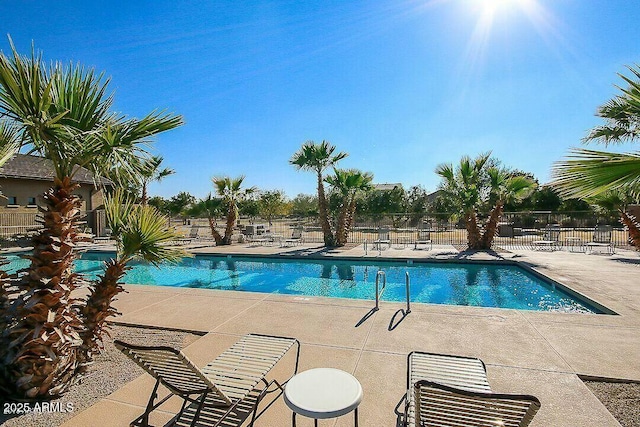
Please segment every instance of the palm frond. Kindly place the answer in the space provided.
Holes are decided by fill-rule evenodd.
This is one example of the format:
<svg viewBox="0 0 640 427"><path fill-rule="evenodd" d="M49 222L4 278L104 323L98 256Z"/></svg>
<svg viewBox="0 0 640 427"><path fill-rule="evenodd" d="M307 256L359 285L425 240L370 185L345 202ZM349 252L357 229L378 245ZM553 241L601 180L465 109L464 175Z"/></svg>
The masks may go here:
<svg viewBox="0 0 640 427"><path fill-rule="evenodd" d="M148 205L144 206L137 206L128 217L120 235L121 247L121 255L123 259L141 258L155 265L163 261L170 262L176 262L187 255L183 250L166 245L180 238L177 233L167 227L168 221L155 207Z"/></svg>
<svg viewBox="0 0 640 427"><path fill-rule="evenodd" d="M640 152L624 153L623 154L583 149L573 149L567 159L554 164L552 173L554 180L551 184L564 196L569 197L586 198L596 196L605 192L618 190L627 191L635 197L640 196Z"/></svg>

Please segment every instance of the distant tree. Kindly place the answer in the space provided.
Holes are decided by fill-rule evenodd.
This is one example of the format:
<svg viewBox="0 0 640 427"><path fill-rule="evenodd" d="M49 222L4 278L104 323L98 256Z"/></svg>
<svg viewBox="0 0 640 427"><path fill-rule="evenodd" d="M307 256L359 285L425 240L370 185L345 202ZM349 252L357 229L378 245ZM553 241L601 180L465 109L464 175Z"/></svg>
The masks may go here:
<svg viewBox="0 0 640 427"><path fill-rule="evenodd" d="M239 214L243 216L247 216L253 218L257 217L260 213L260 209L259 202L256 198L252 197L250 195L243 199L238 201L238 208Z"/></svg>
<svg viewBox="0 0 640 427"><path fill-rule="evenodd" d="M531 178L527 176L513 174L509 170L494 168L489 168L486 172L489 178L488 183L489 199L493 201L493 207L485 226L485 230L481 239L481 249L490 249L494 238L497 233L498 224L502 216L505 204L511 202L521 200L531 194L537 186L536 182Z"/></svg>
<svg viewBox="0 0 640 427"><path fill-rule="evenodd" d="M145 206L148 202L148 196L147 192L149 183L154 182L159 182L168 176L175 174L174 170L166 167L162 168L163 157L159 156L153 156L144 161L142 165L141 182L141 204Z"/></svg>
<svg viewBox="0 0 640 427"><path fill-rule="evenodd" d="M308 141L290 158L290 164L294 165L297 169L307 170L315 173L317 178L318 204L319 219L323 234L324 242L325 246L335 246L336 242L335 236L329 221L328 202L325 194L323 173L326 169L335 165L342 159L348 156L348 153L341 152L334 154L336 147L325 141L319 144L312 141Z"/></svg>
<svg viewBox="0 0 640 427"><path fill-rule="evenodd" d="M175 196L171 197L165 205L165 209L173 216L178 216L183 215L184 211L192 204L196 202L196 198L187 192L180 192Z"/></svg>
<svg viewBox="0 0 640 427"><path fill-rule="evenodd" d="M160 196L154 196L149 199L148 204L151 206L153 206L161 212L166 214L170 214L170 213L167 207L168 202L169 201Z"/></svg>
<svg viewBox="0 0 640 427"><path fill-rule="evenodd" d="M214 198L210 192L207 197L199 200L191 205L187 211L188 215L196 217L206 217L208 221L212 237L213 237L217 245L222 245L223 236L217 231L217 218L223 216L225 211L224 208L224 201L220 198Z"/></svg>
<svg viewBox="0 0 640 427"><path fill-rule="evenodd" d="M335 237L337 246L344 246L348 239L348 235L355 218L356 208L356 198L359 193L364 192L370 189L373 178L372 174L354 169L342 170L334 168L334 175L326 177L326 182L330 184L334 190L334 194L341 199L339 208L337 212Z"/></svg>
<svg viewBox="0 0 640 427"><path fill-rule="evenodd" d="M390 190L379 190L375 189L368 192L365 196L366 213L375 219L380 219L386 215L392 214L403 213L405 212L405 193L403 187L395 187Z"/></svg>
<svg viewBox="0 0 640 427"><path fill-rule="evenodd" d="M305 194L298 194L291 202L291 209L290 213L293 215L302 217L315 216L318 214L318 203L317 196Z"/></svg>
<svg viewBox="0 0 640 427"><path fill-rule="evenodd" d="M255 187L246 188L242 188L245 177L241 176L234 178L223 176L211 178L218 195L222 200L225 207L226 221L225 233L220 245L230 245L233 232L235 226L239 215L238 204L241 200L245 199L247 195L255 191Z"/></svg>
<svg viewBox="0 0 640 427"><path fill-rule="evenodd" d="M411 224L415 226L418 222L426 213L429 207L429 194L422 186L413 186L405 192L405 208L410 218Z"/></svg>
<svg viewBox="0 0 640 427"><path fill-rule="evenodd" d="M444 198L461 214L464 219L467 231L469 249L490 249L505 203L511 200L525 198L535 186L535 181L525 176L515 175L505 168L492 166L501 163L490 160L490 153L480 155L474 159L464 156L456 167L451 164L442 164L437 167L436 172L443 180L440 186ZM478 210L487 206L492 206L490 215L484 227L480 226L478 222Z"/></svg>
<svg viewBox="0 0 640 427"><path fill-rule="evenodd" d="M286 196L282 190L274 190L270 191L265 191L260 194L258 201L260 215L269 221L269 225L272 225L272 220L274 216L286 214L288 206Z"/></svg>

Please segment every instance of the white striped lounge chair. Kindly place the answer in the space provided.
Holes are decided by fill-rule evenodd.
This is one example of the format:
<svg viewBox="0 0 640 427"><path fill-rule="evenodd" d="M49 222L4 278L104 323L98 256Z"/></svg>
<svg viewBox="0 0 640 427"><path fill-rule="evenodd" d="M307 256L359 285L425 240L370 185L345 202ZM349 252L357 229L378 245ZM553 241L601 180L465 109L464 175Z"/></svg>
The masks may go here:
<svg viewBox="0 0 640 427"><path fill-rule="evenodd" d="M481 359L430 353L413 352L408 355L407 376L407 391L403 425L414 427L487 427L491 426L512 427L527 427L540 407L540 401L534 396L493 393L487 379L486 368Z"/></svg>
<svg viewBox="0 0 640 427"><path fill-rule="evenodd" d="M142 346L129 344L118 340L114 341L115 346L157 380L144 413L131 422L132 426L149 426L149 414L173 395L177 395L183 399L182 407L175 420L179 421L188 402L197 406L191 424L195 426L204 406L208 406L207 397L214 399L212 407L221 408L224 412L213 426L220 426L233 410L253 392L259 393L252 408L251 427L255 421L259 403L266 394L279 390L278 396L282 393L284 385L275 380L267 381L265 377L281 358L296 344L297 349L294 373L297 373L300 348L298 339L255 334L247 334L202 369L193 364L181 351L165 346ZM172 392L156 404L155 401L160 383Z"/></svg>

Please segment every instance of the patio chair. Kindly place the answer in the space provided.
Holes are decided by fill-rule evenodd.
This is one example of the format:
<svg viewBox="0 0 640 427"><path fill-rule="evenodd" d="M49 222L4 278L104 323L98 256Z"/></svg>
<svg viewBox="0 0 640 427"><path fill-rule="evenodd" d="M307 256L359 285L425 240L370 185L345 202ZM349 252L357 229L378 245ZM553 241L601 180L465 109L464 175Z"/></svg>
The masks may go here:
<svg viewBox="0 0 640 427"><path fill-rule="evenodd" d="M532 242L533 248L535 250L545 249L549 249L552 251L560 248L560 244L559 239L561 230L559 226L550 226L544 230L544 232L542 240L536 240Z"/></svg>
<svg viewBox="0 0 640 427"><path fill-rule="evenodd" d="M415 242L414 243L414 250L418 250L418 245L429 245L429 250L433 250L433 245L430 232L432 231L428 230L421 229L419 230L418 231L418 236Z"/></svg>
<svg viewBox="0 0 640 427"><path fill-rule="evenodd" d="M391 241L389 236L390 232L391 231L387 228L379 228L378 233L378 239L373 242L374 244L374 248L381 250L381 245L383 244L387 244L390 249L391 245Z"/></svg>
<svg viewBox="0 0 640 427"><path fill-rule="evenodd" d="M149 426L149 415L173 395L183 398L183 404L176 418L176 423L184 413L187 402L197 406L190 426L195 426L204 407L221 408L224 412L219 420L213 425L218 427L243 402L242 406L250 404L248 397L253 392L259 392L251 410L252 417L249 425L253 426L255 419L260 415L257 411L259 403L267 394L280 390L276 398L282 394L284 385L274 379L268 382L265 377L281 358L296 344L297 348L294 375L298 369L300 346L298 339L255 334L247 334L202 369L193 364L181 351L165 346L142 346L129 344L118 340L114 341L115 346L157 380L144 413L131 422L131 426ZM160 383L170 391L169 395L155 404ZM257 387L259 383L263 384L262 388ZM273 384L276 388L270 389Z"/></svg>
<svg viewBox="0 0 640 427"><path fill-rule="evenodd" d="M452 427L456 426L479 427L497 426L508 427L525 427L529 425L540 407L540 402L537 398L527 395L503 394L493 393L488 382L484 363L480 359L466 357L418 352L413 352L408 355L407 374L407 393L405 398L404 425L408 427Z"/></svg>
<svg viewBox="0 0 640 427"><path fill-rule="evenodd" d="M108 243L112 238L112 230L109 228L104 228L104 236L96 236L93 238L93 242L96 243Z"/></svg>
<svg viewBox="0 0 640 427"><path fill-rule="evenodd" d="M301 227L297 227L293 229L291 237L283 240L282 242L282 246L296 245L304 243L303 236L303 230Z"/></svg>
<svg viewBox="0 0 640 427"><path fill-rule="evenodd" d="M612 226L597 226L594 230L593 236L591 242L586 243L587 253L593 253L595 248L606 248L608 254L612 254L615 253L614 247L612 241Z"/></svg>

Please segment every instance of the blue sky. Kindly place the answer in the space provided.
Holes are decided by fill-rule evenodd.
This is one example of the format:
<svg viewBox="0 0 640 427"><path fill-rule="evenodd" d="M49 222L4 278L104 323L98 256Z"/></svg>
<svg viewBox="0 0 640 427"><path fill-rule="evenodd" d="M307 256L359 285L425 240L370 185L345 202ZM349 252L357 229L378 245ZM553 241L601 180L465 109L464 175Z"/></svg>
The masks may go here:
<svg viewBox="0 0 640 427"><path fill-rule="evenodd" d="M128 2L40 1L0 2L0 33L11 35L20 52L28 53L32 40L48 60L78 61L111 75L117 110L137 117L157 108L183 114L186 125L159 137L154 149L177 174L151 187L151 193L167 197L185 189L200 198L212 190L211 176L246 174L246 183L265 189L283 189L290 195L315 192L315 180L311 173L297 172L287 161L305 140L327 140L351 155L339 165L373 172L376 182L401 182L407 186L419 184L434 191L439 181L434 171L437 164L490 150L508 166L532 172L543 182L549 181L549 168L601 120L594 116L597 107L613 96L625 66L640 62L640 2L625 0L535 0L233 1L126 1ZM7 38L0 40L0 50L8 50Z"/></svg>

